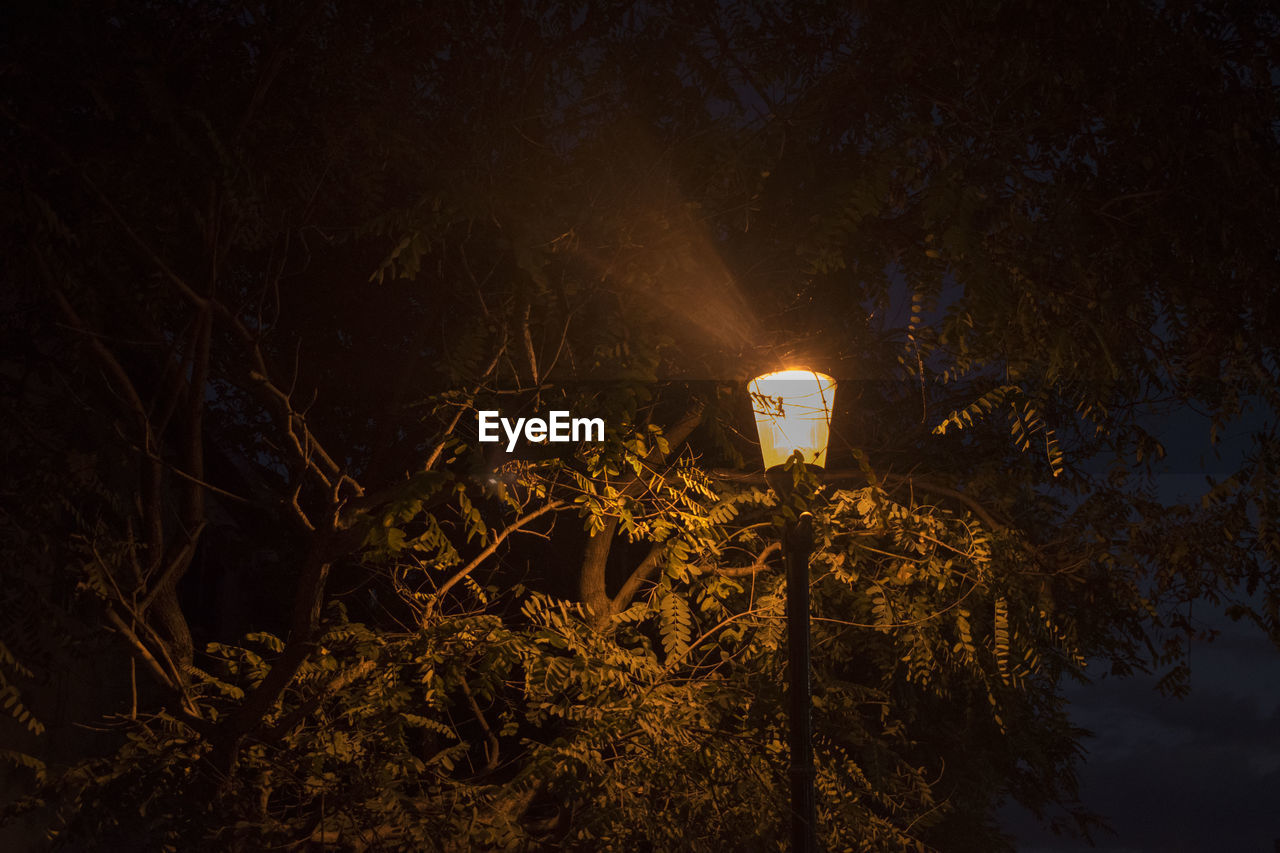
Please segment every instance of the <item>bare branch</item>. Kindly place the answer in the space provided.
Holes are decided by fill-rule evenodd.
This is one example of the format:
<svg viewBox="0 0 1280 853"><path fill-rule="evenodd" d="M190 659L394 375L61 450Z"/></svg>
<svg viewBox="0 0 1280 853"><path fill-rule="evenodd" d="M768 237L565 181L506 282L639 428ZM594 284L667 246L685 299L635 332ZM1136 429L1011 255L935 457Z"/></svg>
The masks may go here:
<svg viewBox="0 0 1280 853"><path fill-rule="evenodd" d="M532 380L532 385L537 386L539 382L539 370L529 322L531 310L530 302L526 302L524 308L521 324L522 330L522 339L525 349L525 354L529 364Z"/></svg>
<svg viewBox="0 0 1280 853"><path fill-rule="evenodd" d="M142 659L152 671L161 685L168 690L179 703L186 722L193 725L198 721L202 721L198 708L191 700L187 693L185 684L164 649L163 643L156 641L172 671L168 673L159 661L114 608L109 605L106 608L106 614L114 629L127 640L134 652L135 656ZM146 627L145 623L137 622L141 624Z"/></svg>
<svg viewBox="0 0 1280 853"><path fill-rule="evenodd" d="M253 367L250 374L263 396L281 417L283 430L297 459L329 488L341 469L310 432L302 415L293 408L289 397L272 380L258 339L230 309L211 296L203 296L168 264L157 250L135 230L112 201L68 154L44 133L20 121L20 126L48 144L77 176L83 185L140 254L160 272L180 295L202 311L202 324L207 323L210 312L226 323L247 346ZM143 480L144 516L149 522L148 547L153 571L162 561L163 532L158 509L160 472L154 468ZM125 380L130 391L122 389L146 426L144 445L154 451L154 442L146 419L147 411L136 391L109 351L96 338L92 338L101 357L104 353L115 366L109 370L117 380ZM194 380L189 390L192 407L202 406L203 393L196 390ZM55 289L55 294L65 314L70 305ZM38 260L52 283L54 278L37 252ZM207 348L208 330L206 325L199 333ZM86 328L72 310L73 324L80 328ZM198 498L189 503L188 512L196 509L199 502ZM200 368L200 362L193 360L193 367ZM15 119L8 110L4 110L5 115ZM193 475L199 478L200 470L194 470ZM207 366L207 353L201 361Z"/></svg>
<svg viewBox="0 0 1280 853"><path fill-rule="evenodd" d="M497 767L499 758L499 741L489 724L477 702L464 677L460 681L461 689L474 716L486 737L486 761L485 772L491 772Z"/></svg>
<svg viewBox="0 0 1280 853"><path fill-rule="evenodd" d="M428 471L433 468L435 464L439 459L443 451L447 444L449 436L451 436L466 408L461 405L452 419L446 429L443 436L429 456L423 468L423 471Z"/></svg>
<svg viewBox="0 0 1280 853"><path fill-rule="evenodd" d="M168 559L161 575L154 583L137 608L139 614L144 613L165 583L173 579L175 574L179 576L189 563L197 542L207 523L207 519L201 519L195 530L190 533L179 551Z"/></svg>
<svg viewBox="0 0 1280 853"><path fill-rule="evenodd" d="M620 612L628 607L642 584L651 578L657 571L661 558L667 549L665 543L655 543L635 570L630 574L617 594L612 600L610 609L612 613Z"/></svg>
<svg viewBox="0 0 1280 853"><path fill-rule="evenodd" d="M442 599L444 595L482 563L496 552L499 545L512 533L546 513L557 509L565 505L565 501L552 501L514 521L498 534L492 543L483 550L477 556L442 585L438 591L437 596Z"/></svg>
<svg viewBox="0 0 1280 853"><path fill-rule="evenodd" d="M753 563L749 566L721 568L715 570L715 574L726 577L740 577L749 576L768 568L767 560L770 555L781 550L781 541L775 541L762 550Z"/></svg>
<svg viewBox="0 0 1280 853"><path fill-rule="evenodd" d="M139 639L136 634L125 622L112 606L107 606L106 611L108 619L112 624L117 632L127 640L137 657L142 659L148 666L161 684L171 690L177 691L177 686L151 652Z"/></svg>
<svg viewBox="0 0 1280 853"><path fill-rule="evenodd" d="M197 321L191 358L191 376L188 386L188 405L184 453L187 470L192 478L188 480L183 510L184 524L190 529L202 524L204 512L204 491L200 483L203 479L204 458L203 453L203 417L205 402L205 387L208 379L212 329L212 314L207 308L202 310Z"/></svg>

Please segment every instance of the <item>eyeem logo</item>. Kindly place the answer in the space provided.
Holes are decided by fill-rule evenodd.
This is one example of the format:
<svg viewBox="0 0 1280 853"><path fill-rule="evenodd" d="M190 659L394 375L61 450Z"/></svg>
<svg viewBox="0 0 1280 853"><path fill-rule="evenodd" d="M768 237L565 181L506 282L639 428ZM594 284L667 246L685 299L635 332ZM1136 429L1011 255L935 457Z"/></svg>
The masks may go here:
<svg viewBox="0 0 1280 853"><path fill-rule="evenodd" d="M498 433L499 425L507 439L506 451L511 453L522 433L528 442L547 441L557 443L604 440L604 422L602 418L572 418L568 411L550 411L548 420L539 417L515 419L514 423L493 410L478 411L479 441L486 443L498 442L502 440Z"/></svg>

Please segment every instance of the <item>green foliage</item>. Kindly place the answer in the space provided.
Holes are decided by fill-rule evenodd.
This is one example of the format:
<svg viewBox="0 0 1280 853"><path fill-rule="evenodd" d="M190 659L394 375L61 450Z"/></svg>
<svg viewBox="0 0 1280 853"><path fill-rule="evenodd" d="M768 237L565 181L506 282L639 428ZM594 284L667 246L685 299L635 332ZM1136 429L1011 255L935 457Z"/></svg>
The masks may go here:
<svg viewBox="0 0 1280 853"><path fill-rule="evenodd" d="M70 805L55 835L65 845L140 834L162 847L243 847L322 841L347 846L366 833L403 845L526 847L555 839L566 847L719 849L747 838L782 838L775 802L785 796L785 729L780 692L783 604L779 577L759 574L749 587L715 572L716 553L685 550L650 594L613 618L607 631L591 625L581 605L535 592L486 590L485 610L451 616L432 609L412 631L391 631L348 620L342 607L331 608L315 653L264 721L271 734L244 748L232 777L221 777L196 733L166 715L139 717L119 754L62 772L44 796ZM1008 548L971 516L928 505L900 504L879 487L835 492L818 510L814 628L821 821L828 843L914 851L978 790L939 796L929 779L982 773L994 753L1020 758L1010 735L1039 743L1050 754L1070 755L1069 731L1059 711L1047 716L1038 699L1063 669L1083 666L1071 626L1009 604L1033 596ZM273 634L256 631L239 644L210 643L207 664L193 670L193 689L206 719L223 719L260 683L285 645ZM684 510L705 506L703 547L740 521L727 507L768 511L750 488ZM966 714L964 739L936 732L942 707ZM1066 765L1057 760L1040 768L1064 795ZM193 811L189 792L208 788L213 799ZM141 787L151 791L133 813L121 808ZM519 817L531 808L546 818L533 824ZM699 496L685 474L674 480Z"/></svg>

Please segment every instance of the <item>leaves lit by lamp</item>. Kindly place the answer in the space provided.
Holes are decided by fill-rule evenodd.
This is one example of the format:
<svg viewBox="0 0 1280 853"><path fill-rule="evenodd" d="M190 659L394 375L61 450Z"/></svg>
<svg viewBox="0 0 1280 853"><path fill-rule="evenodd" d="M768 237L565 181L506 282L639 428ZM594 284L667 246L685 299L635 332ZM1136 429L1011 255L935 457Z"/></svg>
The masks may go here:
<svg viewBox="0 0 1280 853"><path fill-rule="evenodd" d="M832 377L811 370L793 369L766 374L751 381L749 385L765 470L783 465L799 450L806 464L819 468L825 468L831 416L836 384Z"/></svg>

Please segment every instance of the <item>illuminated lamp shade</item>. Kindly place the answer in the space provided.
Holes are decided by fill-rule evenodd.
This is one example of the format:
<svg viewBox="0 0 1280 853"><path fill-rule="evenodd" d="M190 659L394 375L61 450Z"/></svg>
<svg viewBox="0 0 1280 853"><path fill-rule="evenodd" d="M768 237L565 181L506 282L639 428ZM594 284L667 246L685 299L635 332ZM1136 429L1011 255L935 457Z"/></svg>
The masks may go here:
<svg viewBox="0 0 1280 853"><path fill-rule="evenodd" d="M794 369L766 374L751 381L749 385L765 470L784 465L798 449L806 464L825 469L831 417L836 385L832 377L809 370Z"/></svg>

